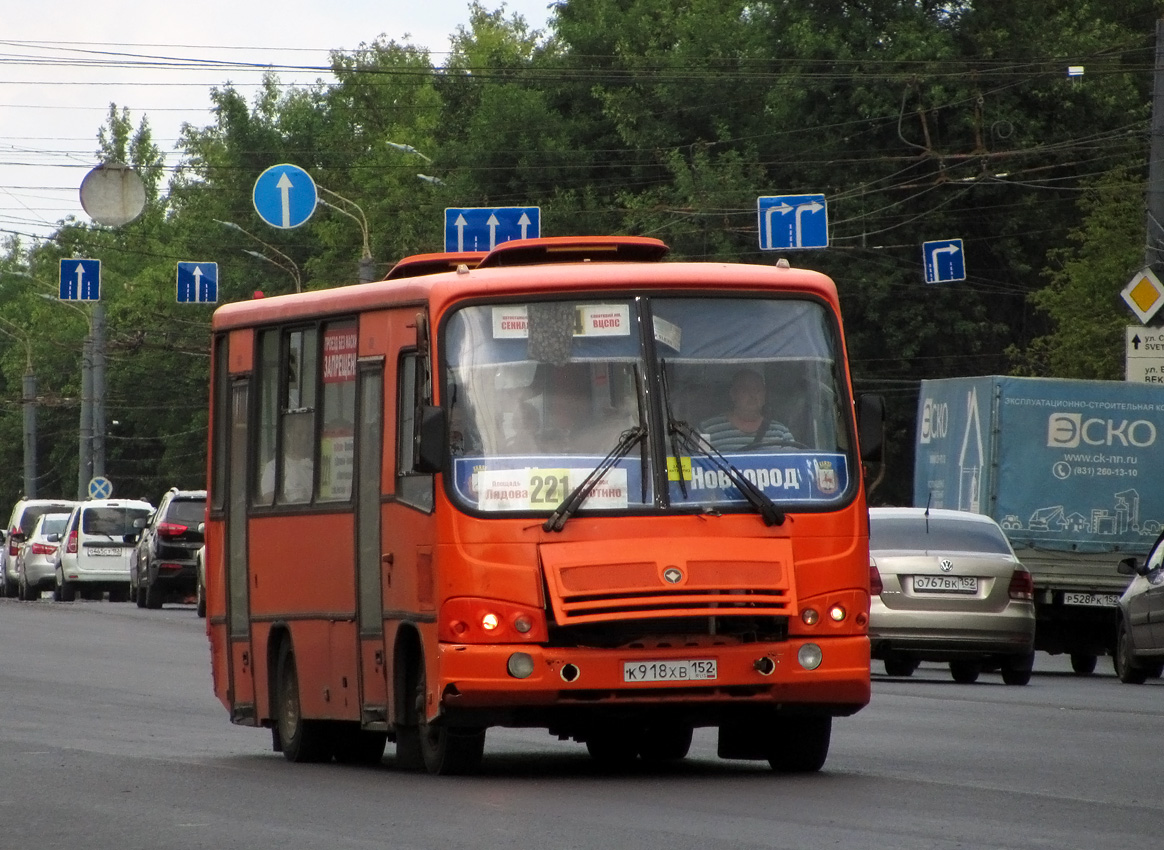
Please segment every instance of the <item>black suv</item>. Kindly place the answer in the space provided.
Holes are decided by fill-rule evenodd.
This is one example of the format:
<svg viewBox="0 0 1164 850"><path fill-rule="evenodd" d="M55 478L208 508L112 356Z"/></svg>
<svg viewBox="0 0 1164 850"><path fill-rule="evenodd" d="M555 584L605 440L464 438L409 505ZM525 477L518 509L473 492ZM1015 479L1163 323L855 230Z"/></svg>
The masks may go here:
<svg viewBox="0 0 1164 850"><path fill-rule="evenodd" d="M205 540L200 528L204 520L207 491L172 488L163 496L154 514L133 523L140 530L137 536L136 556L132 559L130 573L130 593L138 607L158 609L167 601L186 601L197 593L197 553Z"/></svg>

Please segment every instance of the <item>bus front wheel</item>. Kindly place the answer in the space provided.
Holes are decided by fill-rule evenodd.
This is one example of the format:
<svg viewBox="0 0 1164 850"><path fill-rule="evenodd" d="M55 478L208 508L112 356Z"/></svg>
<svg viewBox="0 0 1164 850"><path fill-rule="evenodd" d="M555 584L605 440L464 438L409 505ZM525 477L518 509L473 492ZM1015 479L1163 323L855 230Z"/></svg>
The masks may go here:
<svg viewBox="0 0 1164 850"><path fill-rule="evenodd" d="M784 773L808 773L820 771L826 761L830 745L832 718L826 715L789 718L778 721L773 733L768 761L773 770Z"/></svg>
<svg viewBox="0 0 1164 850"><path fill-rule="evenodd" d="M320 762L330 760L332 753L325 722L307 720L302 717L295 657L288 640L283 642L279 652L277 668L275 708L277 712L276 724L284 756L291 762Z"/></svg>

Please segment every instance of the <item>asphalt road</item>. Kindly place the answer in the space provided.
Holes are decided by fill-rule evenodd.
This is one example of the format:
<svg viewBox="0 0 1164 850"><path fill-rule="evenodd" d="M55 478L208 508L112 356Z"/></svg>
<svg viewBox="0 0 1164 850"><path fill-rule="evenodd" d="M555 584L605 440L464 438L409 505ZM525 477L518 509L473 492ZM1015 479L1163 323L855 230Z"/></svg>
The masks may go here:
<svg viewBox="0 0 1164 850"><path fill-rule="evenodd" d="M188 606L151 611L109 602L52 603L47 597L34 605L0 599L0 850L55 848L146 850L231 847L277 850L559 848L700 848L840 848L844 850L978 848L1158 848L1164 845L1164 734L1164 680L1135 687L1118 683L1106 658L1092 677L1074 677L1065 658L1040 656L1031 685L1010 688L988 673L975 685L956 685L941 666L925 665L910 679L875 677L873 702L863 713L835 722L831 758L820 775L776 776L763 764L717 760L712 730L699 730L689 759L673 767L616 774L601 771L579 746L534 730L490 729L481 775L446 779L397 771L392 745L379 768L291 764L270 750L269 732L232 726L212 692L204 624Z"/></svg>

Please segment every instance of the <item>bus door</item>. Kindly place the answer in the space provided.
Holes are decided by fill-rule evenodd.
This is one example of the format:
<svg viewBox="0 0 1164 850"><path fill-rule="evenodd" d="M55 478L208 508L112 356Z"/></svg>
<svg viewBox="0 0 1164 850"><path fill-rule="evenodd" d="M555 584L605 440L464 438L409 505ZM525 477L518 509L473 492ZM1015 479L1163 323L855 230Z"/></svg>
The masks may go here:
<svg viewBox="0 0 1164 850"><path fill-rule="evenodd" d="M378 728L387 721L387 700L383 608L381 575L382 559L381 534L381 490L383 423L383 358L376 358L374 362L360 362L358 373L358 393L356 459L355 467L356 489L355 523L357 570L357 618L360 664L361 719L365 727Z"/></svg>
<svg viewBox="0 0 1164 850"><path fill-rule="evenodd" d="M251 636L248 584L247 486L250 389L250 378L234 381L230 390L229 464L226 513L225 565L228 642L230 658L230 702L233 721L251 724L256 722L255 706L254 663Z"/></svg>

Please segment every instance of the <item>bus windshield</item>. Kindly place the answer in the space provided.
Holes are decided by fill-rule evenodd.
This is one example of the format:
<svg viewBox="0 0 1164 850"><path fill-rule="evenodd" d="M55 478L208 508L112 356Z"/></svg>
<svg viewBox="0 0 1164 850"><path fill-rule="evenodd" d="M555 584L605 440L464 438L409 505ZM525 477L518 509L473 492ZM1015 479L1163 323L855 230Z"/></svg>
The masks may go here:
<svg viewBox="0 0 1164 850"><path fill-rule="evenodd" d="M756 500L741 492L737 476L747 479L767 500L785 506L834 508L853 491L851 437L842 400L848 397L840 367L839 332L826 307L812 299L794 298L646 296L631 298L473 305L456 310L445 324L443 344L446 407L449 413L453 495L462 507L483 512L550 512L595 469L631 429L644 428L647 436L614 462L583 503L582 510L753 510Z"/></svg>

